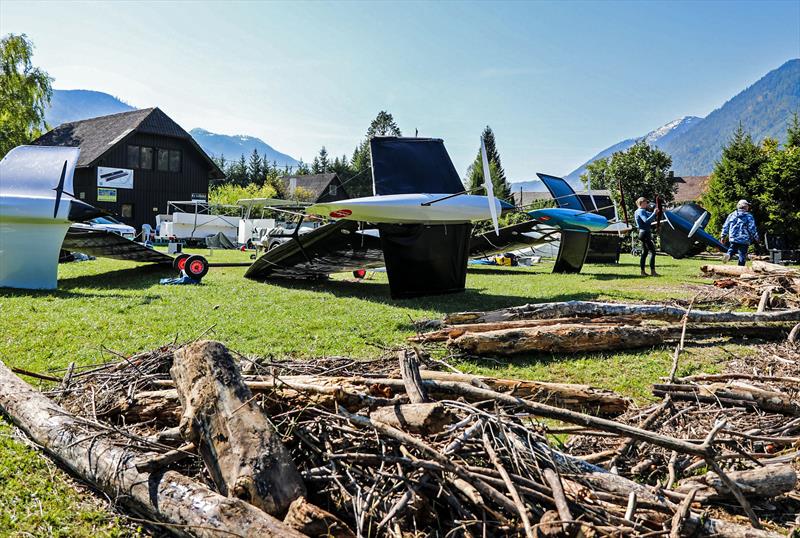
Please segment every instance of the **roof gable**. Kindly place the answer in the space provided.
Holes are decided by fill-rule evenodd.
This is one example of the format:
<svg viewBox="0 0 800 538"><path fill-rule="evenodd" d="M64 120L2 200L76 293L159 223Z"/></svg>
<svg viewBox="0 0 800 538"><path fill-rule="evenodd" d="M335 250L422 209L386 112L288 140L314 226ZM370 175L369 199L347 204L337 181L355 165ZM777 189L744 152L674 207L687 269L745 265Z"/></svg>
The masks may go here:
<svg viewBox="0 0 800 538"><path fill-rule="evenodd" d="M335 180L339 181L336 173L329 173L300 175L284 176L282 180L287 189L291 180L295 180L296 187L306 189L312 193L315 201L325 194L330 184ZM337 187L343 189L341 185Z"/></svg>
<svg viewBox="0 0 800 538"><path fill-rule="evenodd" d="M223 178L224 174L188 133L158 108L146 108L62 124L46 133L33 142L34 145L80 147L81 153L77 164L78 168L93 166L105 153L135 132L153 134L178 138L187 140L201 155L208 164L214 178Z"/></svg>

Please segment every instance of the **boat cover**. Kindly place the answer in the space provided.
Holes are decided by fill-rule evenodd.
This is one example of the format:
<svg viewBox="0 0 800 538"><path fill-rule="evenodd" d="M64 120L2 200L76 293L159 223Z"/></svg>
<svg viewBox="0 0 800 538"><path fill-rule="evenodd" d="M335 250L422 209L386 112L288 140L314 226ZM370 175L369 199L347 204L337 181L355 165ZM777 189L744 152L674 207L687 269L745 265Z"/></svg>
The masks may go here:
<svg viewBox="0 0 800 538"><path fill-rule="evenodd" d="M95 229L82 225L73 225L68 230L61 248L71 252L79 252L97 257L102 257L130 261L161 264L172 264L173 257L111 232L100 229Z"/></svg>
<svg viewBox="0 0 800 538"><path fill-rule="evenodd" d="M244 276L256 280L275 278L312 279L326 277L332 273L379 267L384 265L381 241L375 234L365 233L359 230L360 224L354 221L340 220L302 234L292 235L290 240L280 244L260 257L249 267Z"/></svg>
<svg viewBox="0 0 800 538"><path fill-rule="evenodd" d="M380 195L425 193L430 194L453 194L465 191L465 189L441 139L386 137L373 137L370 141L374 195Z"/></svg>
<svg viewBox="0 0 800 538"><path fill-rule="evenodd" d="M468 223L444 225L403 224L379 224L380 236L389 282L391 296L395 299L460 292L465 288L466 275L472 225Z"/></svg>

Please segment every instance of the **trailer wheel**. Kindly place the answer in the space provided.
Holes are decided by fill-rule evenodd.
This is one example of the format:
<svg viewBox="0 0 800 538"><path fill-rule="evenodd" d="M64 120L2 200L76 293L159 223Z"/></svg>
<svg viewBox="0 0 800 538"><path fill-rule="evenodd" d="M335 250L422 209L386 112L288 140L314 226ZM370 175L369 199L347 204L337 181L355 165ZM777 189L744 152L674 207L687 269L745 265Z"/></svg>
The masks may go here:
<svg viewBox="0 0 800 538"><path fill-rule="evenodd" d="M367 271L364 269L353 270L353 276L358 279L364 279L366 275Z"/></svg>
<svg viewBox="0 0 800 538"><path fill-rule="evenodd" d="M196 255L192 255L187 258L185 262L184 271L189 277L199 281L209 272L209 265L206 259L202 256Z"/></svg>
<svg viewBox="0 0 800 538"><path fill-rule="evenodd" d="M183 271L184 269L186 260L191 256L185 253L181 253L176 256L173 260L173 268L179 271Z"/></svg>

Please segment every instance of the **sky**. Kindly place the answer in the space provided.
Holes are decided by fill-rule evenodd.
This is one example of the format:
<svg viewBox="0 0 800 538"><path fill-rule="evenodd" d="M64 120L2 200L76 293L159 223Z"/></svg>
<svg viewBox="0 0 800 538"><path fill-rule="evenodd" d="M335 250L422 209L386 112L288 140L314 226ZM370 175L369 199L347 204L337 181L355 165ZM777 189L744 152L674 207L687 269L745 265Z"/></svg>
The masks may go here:
<svg viewBox="0 0 800 538"><path fill-rule="evenodd" d="M158 106L187 130L199 126L215 133L256 135L278 150L309 162L324 144L331 155L351 154L380 109L392 113L403 134L443 138L456 168L463 174L478 152L480 133L486 124L493 128L506 175L513 181L531 180L537 171L564 176L606 146L651 130L684 115L704 116L770 71L800 54L800 1L461 2L218 2L182 1L47 2L0 0L0 34L25 33L35 43L34 64L49 72L57 89L90 89L109 93L136 107Z"/></svg>

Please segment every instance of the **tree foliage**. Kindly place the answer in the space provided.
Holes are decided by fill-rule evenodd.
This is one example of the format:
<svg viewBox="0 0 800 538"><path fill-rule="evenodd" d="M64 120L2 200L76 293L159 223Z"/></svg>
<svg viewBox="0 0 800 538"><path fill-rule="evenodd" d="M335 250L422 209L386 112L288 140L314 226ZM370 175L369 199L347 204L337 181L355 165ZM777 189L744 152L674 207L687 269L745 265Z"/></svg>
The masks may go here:
<svg viewBox="0 0 800 538"><path fill-rule="evenodd" d="M722 156L715 165L703 203L711 214L709 229L720 230L728 214L734 210L739 199L746 199L751 202L751 209L760 232L783 236L790 245L800 246L800 156L800 126L795 115L787 129L786 143L782 148L775 139L766 138L758 145L740 125L723 149Z"/></svg>
<svg viewBox="0 0 800 538"><path fill-rule="evenodd" d="M599 159L587 166L587 171L580 177L588 189L608 189L615 203L621 208L623 203L620 194L620 186L625 196L624 204L630 216L635 210L635 200L642 195L653 201L658 194L665 203L670 203L674 198L676 187L673 180L668 173L672 163L670 156L661 150L650 146L642 139L626 150L614 153L610 157Z"/></svg>
<svg viewBox="0 0 800 538"><path fill-rule="evenodd" d="M367 196L372 194L372 180L369 141L373 136L403 136L391 113L380 111L368 128L365 137L355 149L351 161L351 176L345 179L340 176L343 182L350 181L346 187L347 191L352 197Z"/></svg>
<svg viewBox="0 0 800 538"><path fill-rule="evenodd" d="M484 141L494 193L497 198L511 202L512 196L511 188L506 178L501 162L500 156L496 146L495 136L491 128L487 125L481 135ZM467 188L477 194L485 194L485 190L481 188L485 181L483 169L481 152L479 147L476 158L470 166L467 172L466 184Z"/></svg>
<svg viewBox="0 0 800 538"><path fill-rule="evenodd" d="M228 183L212 187L209 192L209 203L223 205L235 205L238 200L250 198L276 198L276 193L273 187L269 185L262 185L250 184L243 186Z"/></svg>
<svg viewBox="0 0 800 538"><path fill-rule="evenodd" d="M33 45L26 35L9 34L0 40L0 159L16 146L28 143L40 136L46 128L45 119L45 112L52 96L51 77L44 71L32 65Z"/></svg>

